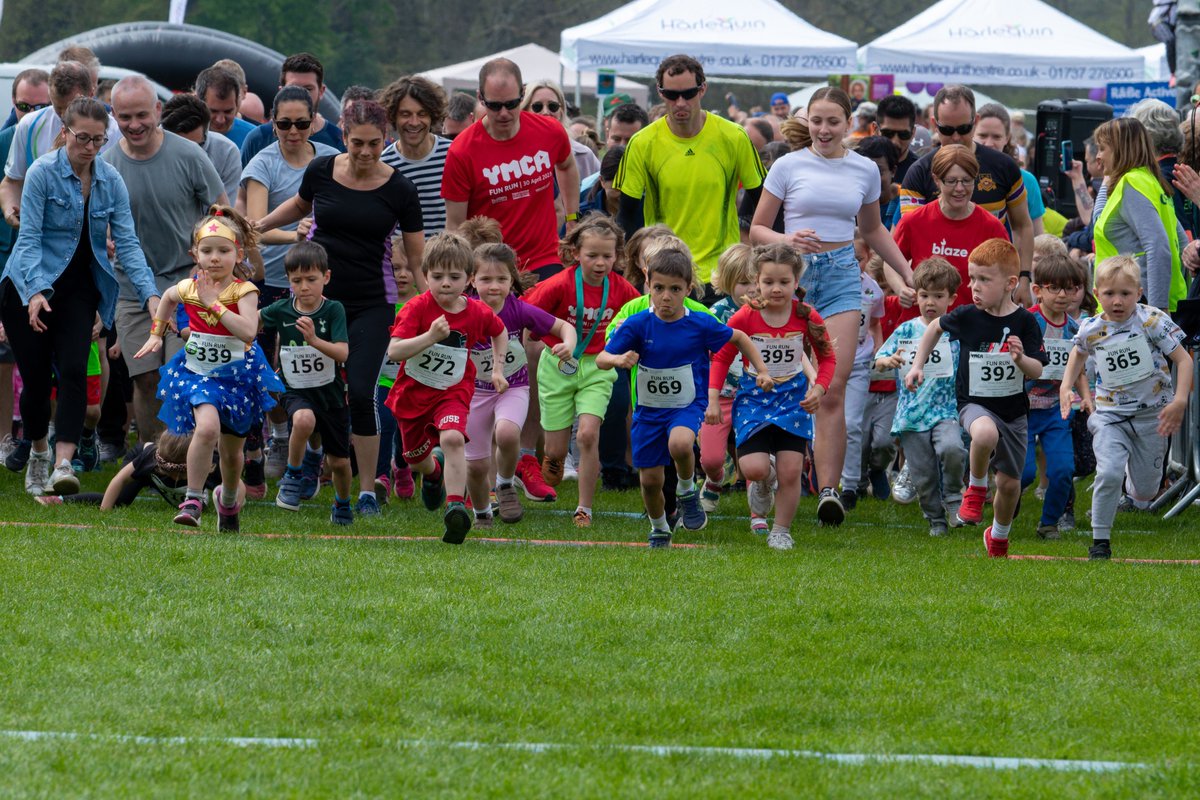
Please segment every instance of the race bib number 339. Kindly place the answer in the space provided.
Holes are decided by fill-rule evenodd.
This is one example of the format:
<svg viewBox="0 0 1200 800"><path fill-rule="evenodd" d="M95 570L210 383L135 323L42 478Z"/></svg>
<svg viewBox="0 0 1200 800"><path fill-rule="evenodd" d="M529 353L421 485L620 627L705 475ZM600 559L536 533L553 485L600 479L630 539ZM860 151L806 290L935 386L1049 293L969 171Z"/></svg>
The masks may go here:
<svg viewBox="0 0 1200 800"><path fill-rule="evenodd" d="M194 373L206 375L236 361L245 361L245 344L238 337L198 332L192 331L184 348L187 368Z"/></svg>

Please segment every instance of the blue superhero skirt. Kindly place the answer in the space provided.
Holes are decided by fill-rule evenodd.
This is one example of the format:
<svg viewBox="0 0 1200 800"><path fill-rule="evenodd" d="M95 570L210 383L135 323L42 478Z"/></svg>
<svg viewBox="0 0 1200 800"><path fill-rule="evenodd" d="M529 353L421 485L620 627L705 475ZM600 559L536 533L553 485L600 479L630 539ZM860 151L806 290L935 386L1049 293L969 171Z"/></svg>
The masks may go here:
<svg viewBox="0 0 1200 800"><path fill-rule="evenodd" d="M254 343L245 353L244 359L222 365L203 375L188 368L186 348L182 349L160 369L160 380L157 396L163 402L158 416L173 434L187 434L196 428L193 407L208 403L218 409L223 432L245 435L256 420L261 420L264 414L277 404L269 392L283 393L285 387L274 372L258 344Z"/></svg>

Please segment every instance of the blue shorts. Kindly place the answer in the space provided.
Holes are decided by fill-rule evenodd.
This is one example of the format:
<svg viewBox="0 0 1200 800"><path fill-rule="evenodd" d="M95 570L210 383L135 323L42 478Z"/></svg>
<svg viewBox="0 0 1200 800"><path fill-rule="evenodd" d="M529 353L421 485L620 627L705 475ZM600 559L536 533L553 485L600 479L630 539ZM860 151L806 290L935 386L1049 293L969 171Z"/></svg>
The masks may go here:
<svg viewBox="0 0 1200 800"><path fill-rule="evenodd" d="M641 469L665 466L673 461L669 449L670 432L673 428L680 427L689 428L694 434L698 431L703 420L706 404L697 402L687 407L647 419L643 417L634 419L631 434L633 467Z"/></svg>
<svg viewBox="0 0 1200 800"><path fill-rule="evenodd" d="M813 306L824 321L837 314L852 311L860 311L862 303L862 283L860 266L852 244L837 249L823 253L807 254L803 256L805 268L800 280L800 285L805 291L805 302Z"/></svg>

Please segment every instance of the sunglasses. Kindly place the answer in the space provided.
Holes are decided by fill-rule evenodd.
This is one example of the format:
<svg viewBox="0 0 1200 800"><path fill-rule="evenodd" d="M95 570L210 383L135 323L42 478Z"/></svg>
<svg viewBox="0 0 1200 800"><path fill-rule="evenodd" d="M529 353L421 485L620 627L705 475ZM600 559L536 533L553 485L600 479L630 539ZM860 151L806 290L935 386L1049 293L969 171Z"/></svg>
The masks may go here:
<svg viewBox="0 0 1200 800"><path fill-rule="evenodd" d="M886 138L898 138L902 141L907 141L913 138L914 132L906 129L898 130L884 128L880 128L880 134Z"/></svg>
<svg viewBox="0 0 1200 800"><path fill-rule="evenodd" d="M698 86L684 90L674 90L666 89L660 86L658 90L663 99L669 102L673 102L681 98L689 101L696 97L705 84L700 84Z"/></svg>
<svg viewBox="0 0 1200 800"><path fill-rule="evenodd" d="M485 99L480 94L480 102L489 110L495 112L499 112L502 108L511 111L517 109L521 102L521 97L515 99L506 101L489 101Z"/></svg>
<svg viewBox="0 0 1200 800"><path fill-rule="evenodd" d="M550 113L555 114L559 112L562 107L560 103L553 101L545 103L541 101L537 101L532 103L530 107L533 112L538 114L542 113L543 108L548 109Z"/></svg>
<svg viewBox="0 0 1200 800"><path fill-rule="evenodd" d="M22 113L28 113L46 108L51 105L48 103L31 104L23 101L19 101L14 103L15 108Z"/></svg>
<svg viewBox="0 0 1200 800"><path fill-rule="evenodd" d="M283 119L277 119L274 124L282 131L289 131L293 126L300 131L308 130L312 124L313 119L299 119L295 120Z"/></svg>
<svg viewBox="0 0 1200 800"><path fill-rule="evenodd" d="M943 125L937 122L936 127L941 135L949 136L956 134L962 136L969 134L974 129L974 122L971 122L956 126Z"/></svg>

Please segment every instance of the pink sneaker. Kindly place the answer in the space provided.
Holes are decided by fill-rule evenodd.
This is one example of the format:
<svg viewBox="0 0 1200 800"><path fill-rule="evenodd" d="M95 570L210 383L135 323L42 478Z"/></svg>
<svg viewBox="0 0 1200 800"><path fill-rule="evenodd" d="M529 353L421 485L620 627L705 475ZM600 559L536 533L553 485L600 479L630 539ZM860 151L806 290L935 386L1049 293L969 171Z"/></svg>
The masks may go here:
<svg viewBox="0 0 1200 800"><path fill-rule="evenodd" d="M1008 552L1008 539L993 539L991 535L992 527L988 526L984 532L984 542L986 551L989 558L1007 558Z"/></svg>
<svg viewBox="0 0 1200 800"><path fill-rule="evenodd" d="M411 499L415 493L415 483L411 469L407 465L403 466L394 466L392 473L392 485L396 496L401 499Z"/></svg>

